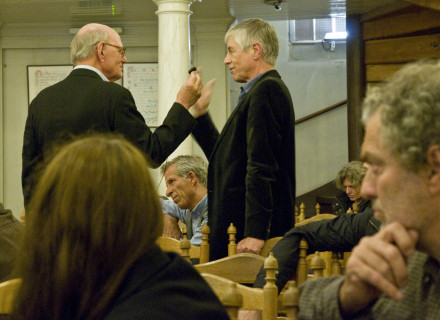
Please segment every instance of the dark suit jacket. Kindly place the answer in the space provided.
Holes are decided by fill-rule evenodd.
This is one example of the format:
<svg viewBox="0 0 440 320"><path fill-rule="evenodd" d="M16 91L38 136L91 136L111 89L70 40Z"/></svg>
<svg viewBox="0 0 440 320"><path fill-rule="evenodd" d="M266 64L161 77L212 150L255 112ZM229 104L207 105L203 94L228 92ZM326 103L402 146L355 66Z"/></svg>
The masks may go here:
<svg viewBox="0 0 440 320"><path fill-rule="evenodd" d="M343 213L339 216L333 219L313 222L308 224L293 228L277 243L271 251L278 262L278 271L276 282L279 292L283 289L288 280L295 276L299 258L299 245L302 238L305 238L309 246L308 255L318 251L327 251L346 252L351 251L354 246L356 246L362 237L372 235L379 231L380 221L375 218L373 210L367 207L366 211L355 214ZM254 283L254 287L264 287L266 272L262 267Z"/></svg>
<svg viewBox="0 0 440 320"><path fill-rule="evenodd" d="M220 135L207 114L197 119L197 126L192 133L209 159L208 176L208 223L211 229L210 238L210 260L218 259L227 255L227 229L231 222L237 227L237 242L247 236L261 239L284 235L293 225L295 194L295 166L294 111L290 94L277 71L273 70L264 74L246 94L228 119Z"/></svg>
<svg viewBox="0 0 440 320"><path fill-rule="evenodd" d="M66 79L41 91L30 105L25 130L22 156L23 160L22 182L26 205L29 199L30 193L27 186L32 182L28 180L36 163L43 159L45 154L55 141L77 135L94 131L101 132L116 132L123 135L147 154L152 161L152 166L157 167L166 159L189 134L196 123L190 113L180 104L175 103L172 107L164 121L153 133L146 124L141 114L137 111L134 100L129 90L117 84L103 81L96 72L85 69L77 69L72 71Z"/></svg>
<svg viewBox="0 0 440 320"><path fill-rule="evenodd" d="M182 319L195 320L225 320L229 318L221 303L208 285L191 265L176 254L170 252L166 253L156 247L138 261L130 271L123 283L113 304L109 308L109 312L103 319L108 320L134 319L155 320L178 320Z"/></svg>

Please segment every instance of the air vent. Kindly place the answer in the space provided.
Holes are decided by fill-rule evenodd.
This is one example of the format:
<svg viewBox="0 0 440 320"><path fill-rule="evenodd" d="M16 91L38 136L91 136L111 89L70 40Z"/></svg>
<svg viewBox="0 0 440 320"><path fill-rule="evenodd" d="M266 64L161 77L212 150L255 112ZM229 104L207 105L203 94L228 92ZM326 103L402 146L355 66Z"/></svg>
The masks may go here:
<svg viewBox="0 0 440 320"><path fill-rule="evenodd" d="M122 14L122 9L119 5L114 4L112 0L91 0L87 1L78 1L74 7L73 5L70 9L71 16L118 16Z"/></svg>

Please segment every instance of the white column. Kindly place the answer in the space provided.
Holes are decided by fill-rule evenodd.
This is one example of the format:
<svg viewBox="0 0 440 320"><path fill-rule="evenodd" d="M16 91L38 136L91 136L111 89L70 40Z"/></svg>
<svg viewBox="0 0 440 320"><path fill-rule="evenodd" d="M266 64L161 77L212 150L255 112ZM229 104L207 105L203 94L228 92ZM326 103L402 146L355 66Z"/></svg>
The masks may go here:
<svg viewBox="0 0 440 320"><path fill-rule="evenodd" d="M190 6L193 0L153 0L158 7L157 12L159 25L158 50L159 81L158 86L158 111L159 123L162 122L176 98L178 91L188 77L188 71L190 66L189 27ZM169 158L172 158L180 154L193 154L192 138L188 137ZM159 189L159 194L165 194L163 182Z"/></svg>

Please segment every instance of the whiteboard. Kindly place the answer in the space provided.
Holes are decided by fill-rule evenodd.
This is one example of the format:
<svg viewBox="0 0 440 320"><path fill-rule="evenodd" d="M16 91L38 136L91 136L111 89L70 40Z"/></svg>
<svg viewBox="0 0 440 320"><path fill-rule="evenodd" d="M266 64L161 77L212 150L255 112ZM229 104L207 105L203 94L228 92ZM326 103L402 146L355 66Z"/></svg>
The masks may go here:
<svg viewBox="0 0 440 320"><path fill-rule="evenodd" d="M126 63L124 66L124 75L122 80L123 86L127 88L132 94L136 104L137 108L144 118L147 124L151 127L158 127L158 63Z"/></svg>
<svg viewBox="0 0 440 320"><path fill-rule="evenodd" d="M33 99L34 99L41 90L58 82L66 78L68 74L72 71L73 67L72 65L59 65L55 66L27 66L28 78L28 103L30 104Z"/></svg>

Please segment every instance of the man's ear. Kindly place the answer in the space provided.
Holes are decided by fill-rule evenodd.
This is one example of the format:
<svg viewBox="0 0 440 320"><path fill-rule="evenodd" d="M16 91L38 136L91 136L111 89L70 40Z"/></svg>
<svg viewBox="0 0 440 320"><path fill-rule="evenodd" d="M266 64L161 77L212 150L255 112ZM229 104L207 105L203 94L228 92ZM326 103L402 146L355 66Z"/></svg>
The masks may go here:
<svg viewBox="0 0 440 320"><path fill-rule="evenodd" d="M104 51L103 51L105 46L105 42L102 41L97 44L97 47L96 52L98 59L99 62L104 61Z"/></svg>
<svg viewBox="0 0 440 320"><path fill-rule="evenodd" d="M189 171L188 174L189 181L190 181L193 186L197 181L198 183L198 179L196 175L193 171Z"/></svg>
<svg viewBox="0 0 440 320"><path fill-rule="evenodd" d="M434 145L429 148L427 152L427 159L428 169L430 170L429 181L431 191L435 193L439 193L440 195L440 146L438 145Z"/></svg>
<svg viewBox="0 0 440 320"><path fill-rule="evenodd" d="M262 57L262 45L260 43L256 42L251 46L253 50L252 58L255 60L256 60L261 57Z"/></svg>

